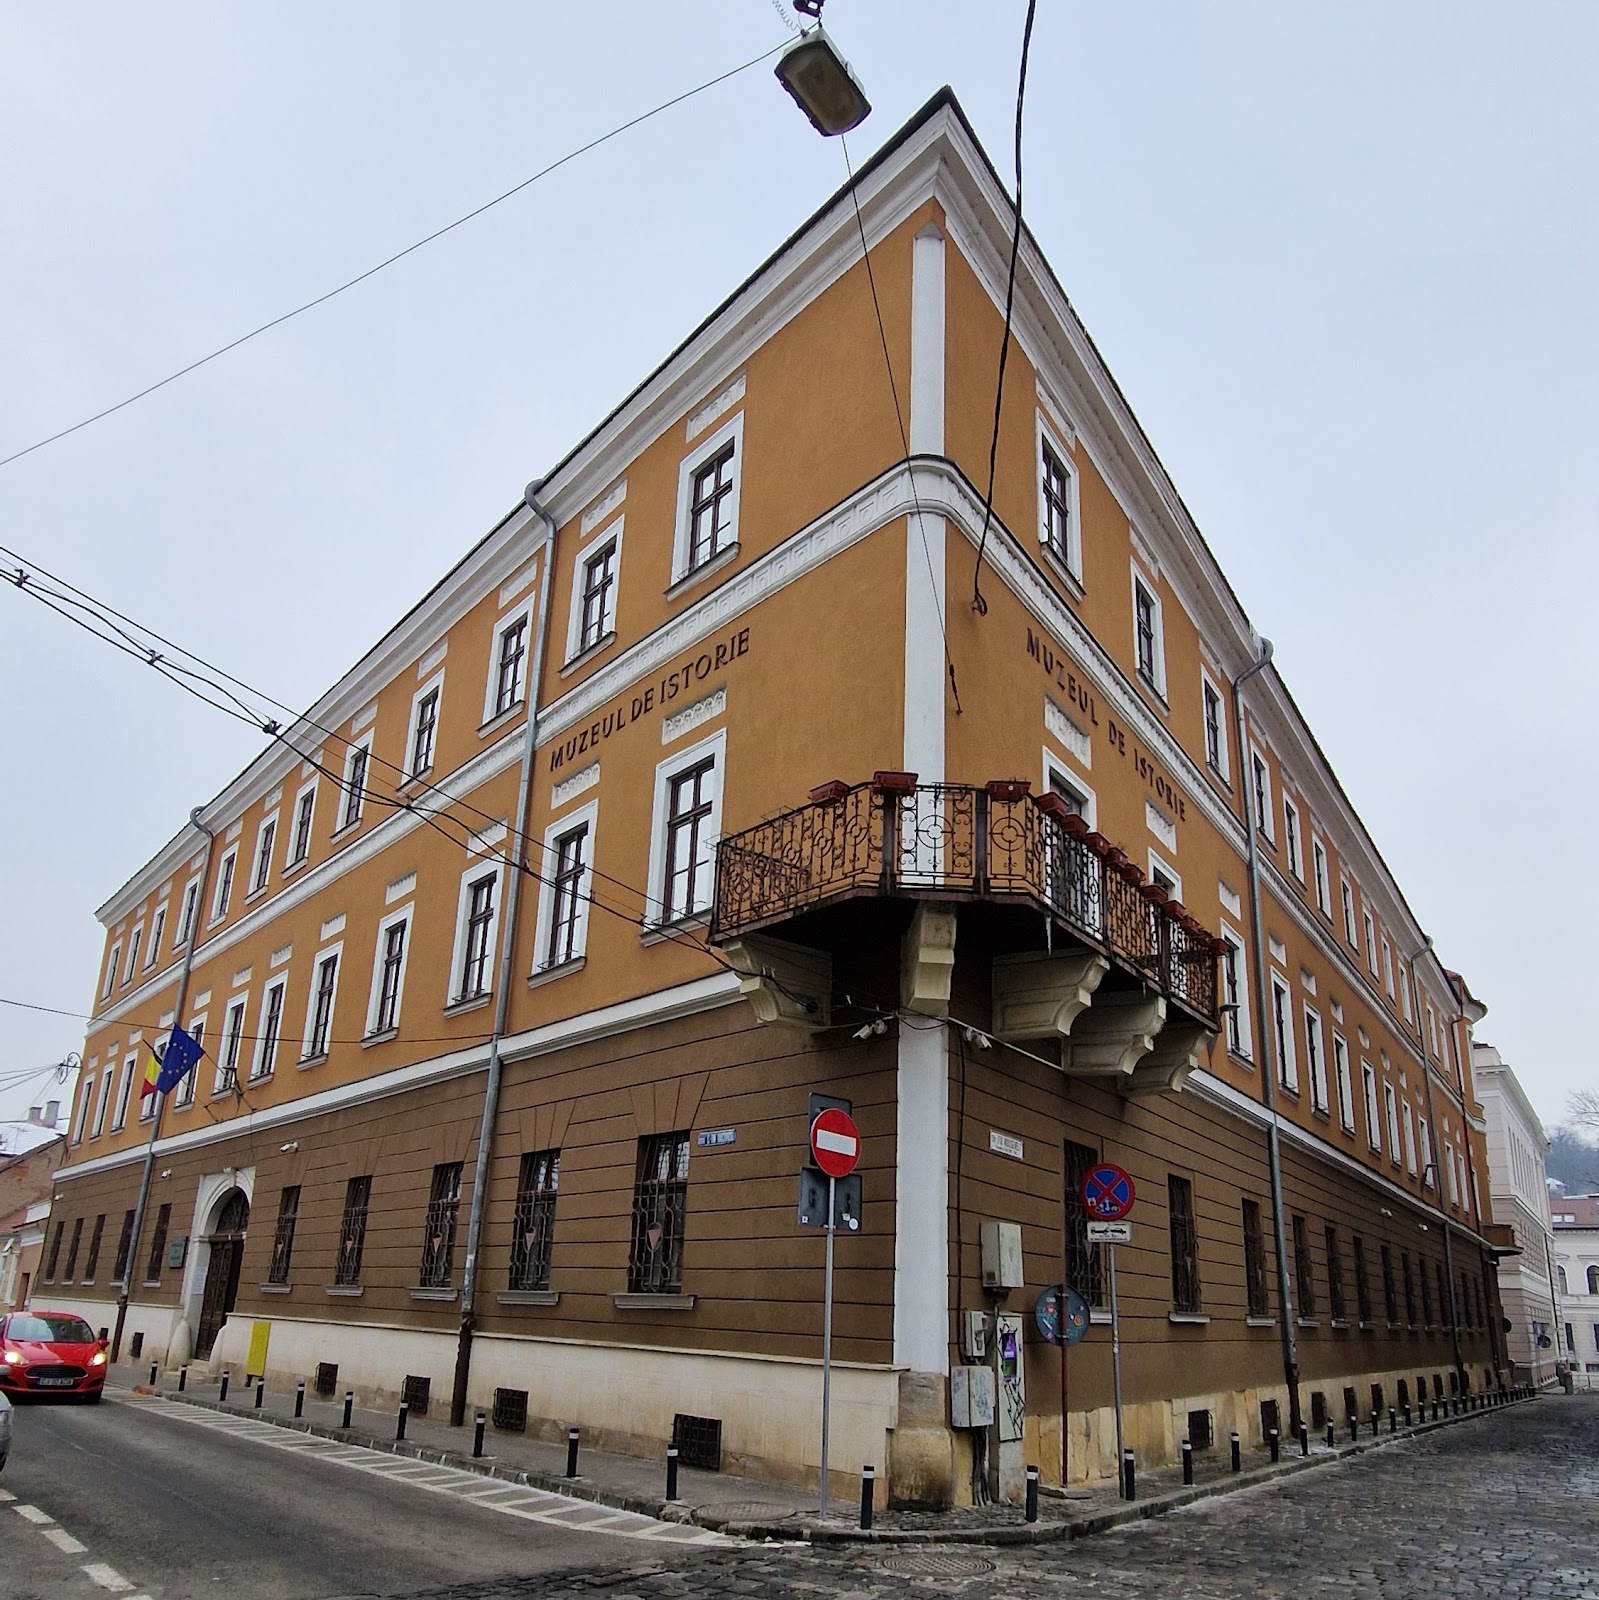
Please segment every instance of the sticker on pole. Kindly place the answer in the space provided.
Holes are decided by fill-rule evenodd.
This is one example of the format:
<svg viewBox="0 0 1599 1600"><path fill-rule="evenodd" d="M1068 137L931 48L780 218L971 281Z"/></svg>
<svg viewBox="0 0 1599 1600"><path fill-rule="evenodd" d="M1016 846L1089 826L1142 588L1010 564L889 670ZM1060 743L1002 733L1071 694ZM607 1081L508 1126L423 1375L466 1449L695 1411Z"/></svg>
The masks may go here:
<svg viewBox="0 0 1599 1600"><path fill-rule="evenodd" d="M860 1137L856 1124L848 1114L836 1108L827 1108L817 1116L811 1127L809 1142L815 1165L830 1178L848 1177L858 1163L860 1151Z"/></svg>
<svg viewBox="0 0 1599 1600"><path fill-rule="evenodd" d="M1064 1331L1064 1342L1069 1346L1080 1342L1087 1332L1090 1322L1089 1308L1081 1295L1069 1287L1064 1290L1064 1312L1061 1289L1057 1286L1043 1290L1034 1307L1035 1324L1042 1340L1053 1345L1061 1344Z"/></svg>
<svg viewBox="0 0 1599 1600"><path fill-rule="evenodd" d="M1136 1190L1130 1173L1112 1163L1100 1163L1091 1168L1082 1181L1080 1192L1082 1203L1090 1219L1097 1221L1115 1221L1124 1217L1132 1210L1136 1197Z"/></svg>

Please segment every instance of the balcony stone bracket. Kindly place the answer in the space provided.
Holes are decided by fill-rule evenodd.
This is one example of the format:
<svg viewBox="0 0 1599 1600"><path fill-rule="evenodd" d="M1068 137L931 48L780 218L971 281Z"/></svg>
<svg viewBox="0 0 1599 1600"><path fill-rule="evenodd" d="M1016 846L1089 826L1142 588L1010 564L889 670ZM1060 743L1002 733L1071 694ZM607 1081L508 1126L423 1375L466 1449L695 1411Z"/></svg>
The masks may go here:
<svg viewBox="0 0 1599 1600"><path fill-rule="evenodd" d="M1202 1062L1200 1052L1207 1050L1215 1035L1201 1024L1174 1019L1168 1021L1156 1037L1153 1048L1118 1086L1123 1094L1130 1097L1179 1091Z"/></svg>
<svg viewBox="0 0 1599 1600"><path fill-rule="evenodd" d="M1135 990L1117 991L1097 994L1088 1009L1077 1018L1070 1038L1065 1069L1074 1074L1130 1079L1143 1059L1150 1054L1167 1015L1164 998Z"/></svg>
<svg viewBox="0 0 1599 1600"><path fill-rule="evenodd" d="M832 982L832 956L828 953L764 935L751 935L722 945L722 953L740 976L740 994L751 1003L760 1022L793 1026L815 1031L829 1026Z"/></svg>
<svg viewBox="0 0 1599 1600"><path fill-rule="evenodd" d="M1109 962L1098 953L1087 949L1057 953L1029 953L994 958L992 974L992 1009L995 1036L1013 1042L1069 1035L1078 1016L1090 1006L1094 992L1109 969Z"/></svg>
<svg viewBox="0 0 1599 1600"><path fill-rule="evenodd" d="M901 967L901 1004L906 1010L933 1017L947 1017L954 969L957 916L954 906L924 901L917 903L911 923L903 937Z"/></svg>

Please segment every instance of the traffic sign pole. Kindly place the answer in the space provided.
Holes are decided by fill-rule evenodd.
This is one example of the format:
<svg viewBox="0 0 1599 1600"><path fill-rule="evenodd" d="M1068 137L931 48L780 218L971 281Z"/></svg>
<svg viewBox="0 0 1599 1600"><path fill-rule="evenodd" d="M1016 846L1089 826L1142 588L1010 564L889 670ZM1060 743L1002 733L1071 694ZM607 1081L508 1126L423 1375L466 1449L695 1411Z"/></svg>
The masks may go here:
<svg viewBox="0 0 1599 1600"><path fill-rule="evenodd" d="M1111 1325L1113 1377L1118 1475L1123 1495L1126 1493L1124 1459L1123 1414L1116 1273L1116 1245L1104 1245L1109 1259L1108 1273Z"/></svg>
<svg viewBox="0 0 1599 1600"><path fill-rule="evenodd" d="M825 1240L823 1362L820 1467L820 1499L819 1516L824 1519L827 1514L830 1417L831 1325L833 1304L836 1177L829 1175L828 1180L828 1204Z"/></svg>

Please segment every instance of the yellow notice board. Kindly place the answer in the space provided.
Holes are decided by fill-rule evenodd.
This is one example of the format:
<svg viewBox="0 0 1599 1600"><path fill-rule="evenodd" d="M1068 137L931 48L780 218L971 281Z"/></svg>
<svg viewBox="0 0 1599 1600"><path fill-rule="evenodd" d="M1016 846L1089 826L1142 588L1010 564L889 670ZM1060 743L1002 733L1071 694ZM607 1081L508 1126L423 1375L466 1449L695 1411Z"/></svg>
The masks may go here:
<svg viewBox="0 0 1599 1600"><path fill-rule="evenodd" d="M270 1330L270 1321L257 1321L252 1324L249 1348L247 1370L250 1375L265 1377Z"/></svg>

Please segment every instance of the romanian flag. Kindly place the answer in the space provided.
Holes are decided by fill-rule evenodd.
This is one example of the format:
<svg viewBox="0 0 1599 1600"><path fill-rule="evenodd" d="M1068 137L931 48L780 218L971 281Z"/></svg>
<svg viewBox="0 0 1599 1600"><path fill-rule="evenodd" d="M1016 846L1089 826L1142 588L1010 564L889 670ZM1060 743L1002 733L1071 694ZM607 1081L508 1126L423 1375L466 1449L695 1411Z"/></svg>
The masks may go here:
<svg viewBox="0 0 1599 1600"><path fill-rule="evenodd" d="M153 1043L148 1048L148 1060L145 1067L143 1081L140 1088L141 1099L156 1092L162 1067L161 1057L157 1055Z"/></svg>

